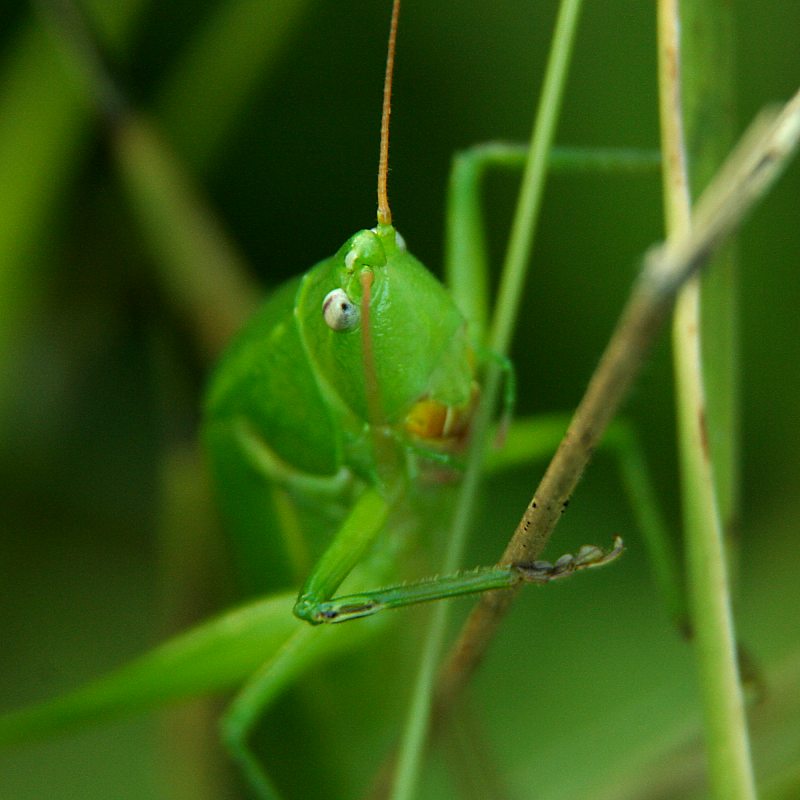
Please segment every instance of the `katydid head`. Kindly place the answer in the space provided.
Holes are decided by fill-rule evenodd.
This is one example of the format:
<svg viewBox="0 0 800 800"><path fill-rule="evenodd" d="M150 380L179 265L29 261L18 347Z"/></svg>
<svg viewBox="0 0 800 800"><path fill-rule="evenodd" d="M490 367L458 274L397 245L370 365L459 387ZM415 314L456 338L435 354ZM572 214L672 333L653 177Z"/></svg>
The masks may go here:
<svg viewBox="0 0 800 800"><path fill-rule="evenodd" d="M304 345L324 389L363 422L396 426L423 438L442 438L420 427L420 403L452 410L451 417L470 407L473 397L473 361L464 321L445 287L410 253L391 225L379 225L375 230L362 230L350 238L336 255L313 268L304 278L294 307ZM409 414L417 421L408 425Z"/></svg>

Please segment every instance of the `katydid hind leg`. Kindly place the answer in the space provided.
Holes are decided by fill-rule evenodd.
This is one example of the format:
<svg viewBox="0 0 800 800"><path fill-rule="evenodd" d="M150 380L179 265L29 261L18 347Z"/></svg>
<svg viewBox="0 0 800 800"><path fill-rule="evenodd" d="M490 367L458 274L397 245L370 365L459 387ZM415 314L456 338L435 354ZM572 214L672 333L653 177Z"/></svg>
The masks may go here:
<svg viewBox="0 0 800 800"><path fill-rule="evenodd" d="M380 633L384 626L380 620L371 620L360 624L337 629L299 625L278 651L254 673L234 697L221 722L222 739L231 756L242 771L254 795L262 800L278 800L280 795L268 773L261 754L255 752L253 742L257 726L275 701L291 686L298 684L306 673L340 655L354 651L360 645Z"/></svg>
<svg viewBox="0 0 800 800"><path fill-rule="evenodd" d="M241 771L254 795L262 800L280 800L280 795L263 765L260 756L254 752L251 741L257 724L273 701L296 679L301 669L304 649L309 645L310 637L316 632L307 627L301 627L287 641L281 650L250 678L231 703L221 721L222 738L225 746Z"/></svg>
<svg viewBox="0 0 800 800"><path fill-rule="evenodd" d="M475 146L454 155L448 191L445 274L448 286L469 325L471 338L477 343L479 354L491 358L493 353L484 353L488 323L489 267L484 220L480 197L484 175L488 169L520 171L525 167L528 148L522 145L491 142ZM615 454L620 467L622 480L644 539L653 571L671 617L683 634L688 631L688 608L676 549L658 505L641 447L632 429L623 422L616 422L607 433L601 446ZM514 390L513 369L507 369L505 412L496 439L505 443L504 449L487 453L487 467L490 471L549 457L556 449L569 421L567 417L509 422ZM651 170L658 164L658 153L617 149L564 149L554 148L550 155L550 167L560 171L617 170L633 174Z"/></svg>
<svg viewBox="0 0 800 800"><path fill-rule="evenodd" d="M483 178L488 170L522 173L529 151L528 143L487 142L475 145L454 155L451 168L447 195L445 275L447 285L456 303L467 320L471 336L475 342L484 343L488 326L490 289L487 238L481 202ZM559 172L614 172L626 174L656 173L660 162L658 151L618 148L564 148L554 147L549 156L549 170Z"/></svg>
<svg viewBox="0 0 800 800"><path fill-rule="evenodd" d="M489 293L488 260L485 229L480 201L482 166L460 152L453 159L447 196L445 272L446 283L457 305L466 318L470 335L474 341L481 343L485 341L489 315L488 300Z"/></svg>

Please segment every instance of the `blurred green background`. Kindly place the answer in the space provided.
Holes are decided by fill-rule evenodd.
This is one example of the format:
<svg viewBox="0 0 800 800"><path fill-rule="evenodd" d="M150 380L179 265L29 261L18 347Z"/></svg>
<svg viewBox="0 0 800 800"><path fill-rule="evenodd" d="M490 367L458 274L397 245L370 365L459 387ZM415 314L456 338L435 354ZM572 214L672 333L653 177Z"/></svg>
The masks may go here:
<svg viewBox="0 0 800 800"><path fill-rule="evenodd" d="M232 583L194 452L202 389L213 355L253 295L248 284L212 282L220 263L208 256L196 275L165 266L170 241L181 239L168 218L155 236L139 204L150 179L146 166L120 168L121 140L98 106L59 4L8 4L0 12L0 699L4 709L60 692L121 663L233 598ZM238 255L227 253L263 291L332 253L354 230L372 225L388 6L373 0L162 3L88 0L82 6L104 57L133 107L147 115ZM622 532L630 548L619 564L594 576L521 597L476 681L463 731L472 731L510 798L691 797L698 763L698 716L691 651L672 631L653 586L612 461L600 454L577 492L553 545L560 551ZM767 675L767 701L753 713L754 748L759 779L773 782L800 764L800 581L797 576L799 431L800 167L795 163L740 236L742 459L741 579L737 609L740 632ZM394 101L390 188L394 220L416 255L436 272L442 259L443 206L450 156L458 149L489 139L527 138L555 14L555 2L458 3L406 1L401 21ZM624 299L642 251L662 234L658 177L587 175L551 178L513 356L519 373L519 414L571 409L578 400ZM179 715L152 714L0 754L0 798L191 798L240 796L213 734L216 709L197 705ZM288 796L355 797L362 793L400 727L425 609L405 613L393 636L289 697L266 730ZM559 144L656 146L655 14L650 2L586 2L557 140ZM735 1L735 81L740 128L765 104L788 98L800 84L800 5L791 0ZM669 354L665 336L624 411L642 433L668 519L680 535ZM541 471L538 466L487 485L468 561L488 564L499 555ZM502 175L487 182L486 205L494 262L500 258L518 183ZM424 797L453 797L452 746L436 749L425 774ZM688 783L661 795L637 793L635 777L645 773L656 787L665 776ZM196 235L207 257L205 226Z"/></svg>

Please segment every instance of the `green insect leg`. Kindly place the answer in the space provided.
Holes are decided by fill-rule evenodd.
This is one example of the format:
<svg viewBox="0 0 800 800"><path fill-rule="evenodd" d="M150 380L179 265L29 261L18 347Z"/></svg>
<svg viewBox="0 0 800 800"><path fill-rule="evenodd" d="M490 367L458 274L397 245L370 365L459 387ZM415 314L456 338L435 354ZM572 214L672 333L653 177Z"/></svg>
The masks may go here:
<svg viewBox="0 0 800 800"><path fill-rule="evenodd" d="M257 797L263 800L279 800L280 796L264 770L259 759L250 748L249 739L258 721L271 703L301 672L310 655L308 649L316 630L308 627L300 627L286 642L279 652L254 675L237 695L223 717L221 725L223 742Z"/></svg>
<svg viewBox="0 0 800 800"><path fill-rule="evenodd" d="M604 565L616 559L622 552L624 548L621 538L616 537L611 549L606 552L597 547L589 545L581 547L577 554L563 554L556 562L536 561L531 563L484 567L452 574L350 595L344 595L315 605L315 622L337 623L375 614L384 610L494 590L507 589L523 582L541 584L567 577L578 571Z"/></svg>
<svg viewBox="0 0 800 800"><path fill-rule="evenodd" d="M490 142L476 145L455 155L452 164L448 191L446 251L445 264L446 282L459 308L467 319L471 336L475 342L485 342L489 311L488 306L489 289L487 245L480 200L483 178L488 169L521 172L525 165L529 149L529 144ZM657 173L660 165L659 151L618 148L573 148L555 147L550 153L548 165L552 172L611 172L628 174Z"/></svg>
<svg viewBox="0 0 800 800"><path fill-rule="evenodd" d="M342 622L375 614L382 610L496 589L508 588L520 582L543 583L566 576L576 571L606 563L616 557L622 550L621 540L607 554L594 547L582 548L576 556L563 556L554 564L547 562L508 566L493 566L416 582L334 597L334 593L364 557L385 524L388 513L388 503L376 489L368 489L359 499L329 547L320 560L300 593L294 611L297 616L313 624ZM365 575L355 575L359 583L365 582Z"/></svg>
<svg viewBox="0 0 800 800"><path fill-rule="evenodd" d="M350 651L379 632L382 626L377 619L358 625L335 629L297 624L296 628L270 659L254 673L235 697L224 716L221 725L223 742L234 760L240 768L256 796L262 800L277 800L280 796L257 755L252 750L250 740L257 723L274 700L293 684L310 668L326 661L336 655Z"/></svg>
<svg viewBox="0 0 800 800"><path fill-rule="evenodd" d="M486 339L489 288L487 248L480 199L483 178L487 170L521 171L527 156L527 145L488 142L458 153L453 159L448 196L446 263L447 282L460 309L467 319L473 339L481 344ZM677 553L659 508L638 440L629 426L617 421L608 431L600 447L615 454L633 510L644 536L653 571L671 616L680 630L688 631L688 613ZM505 442L503 450L487 453L487 468L497 470L520 463L549 458L555 450L569 422L566 417L516 421L509 424L506 413L501 424L499 439ZM660 162L659 152L621 149L553 148L548 165L556 172L593 171L611 171L633 174L655 170ZM513 394L513 372L504 367L511 380L506 380L507 396L510 386ZM479 355L491 359L494 355L480 351ZM509 408L508 395L504 407Z"/></svg>
<svg viewBox="0 0 800 800"><path fill-rule="evenodd" d="M386 524L389 508L387 501L377 489L369 488L358 499L329 546L317 563L300 592L294 611L295 615L313 624L328 621L320 606L330 599L345 579L363 559ZM362 616L362 614L352 614L349 616Z"/></svg>

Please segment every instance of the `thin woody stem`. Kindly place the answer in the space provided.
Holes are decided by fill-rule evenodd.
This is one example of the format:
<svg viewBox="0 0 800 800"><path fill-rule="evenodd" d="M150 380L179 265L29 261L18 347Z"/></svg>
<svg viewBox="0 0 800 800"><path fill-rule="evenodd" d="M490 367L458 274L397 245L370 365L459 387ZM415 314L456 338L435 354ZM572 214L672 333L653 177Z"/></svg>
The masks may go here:
<svg viewBox="0 0 800 800"><path fill-rule="evenodd" d="M673 305L678 290L703 265L779 175L794 150L800 135L800 92L777 114L754 125L698 202L690 231L678 231L662 246L650 252L616 328L566 434L499 562L503 564L535 561L542 553L568 500L603 433L627 393ZM463 627L440 674L435 697L435 708L440 724L470 680L516 594L515 589L483 595Z"/></svg>

